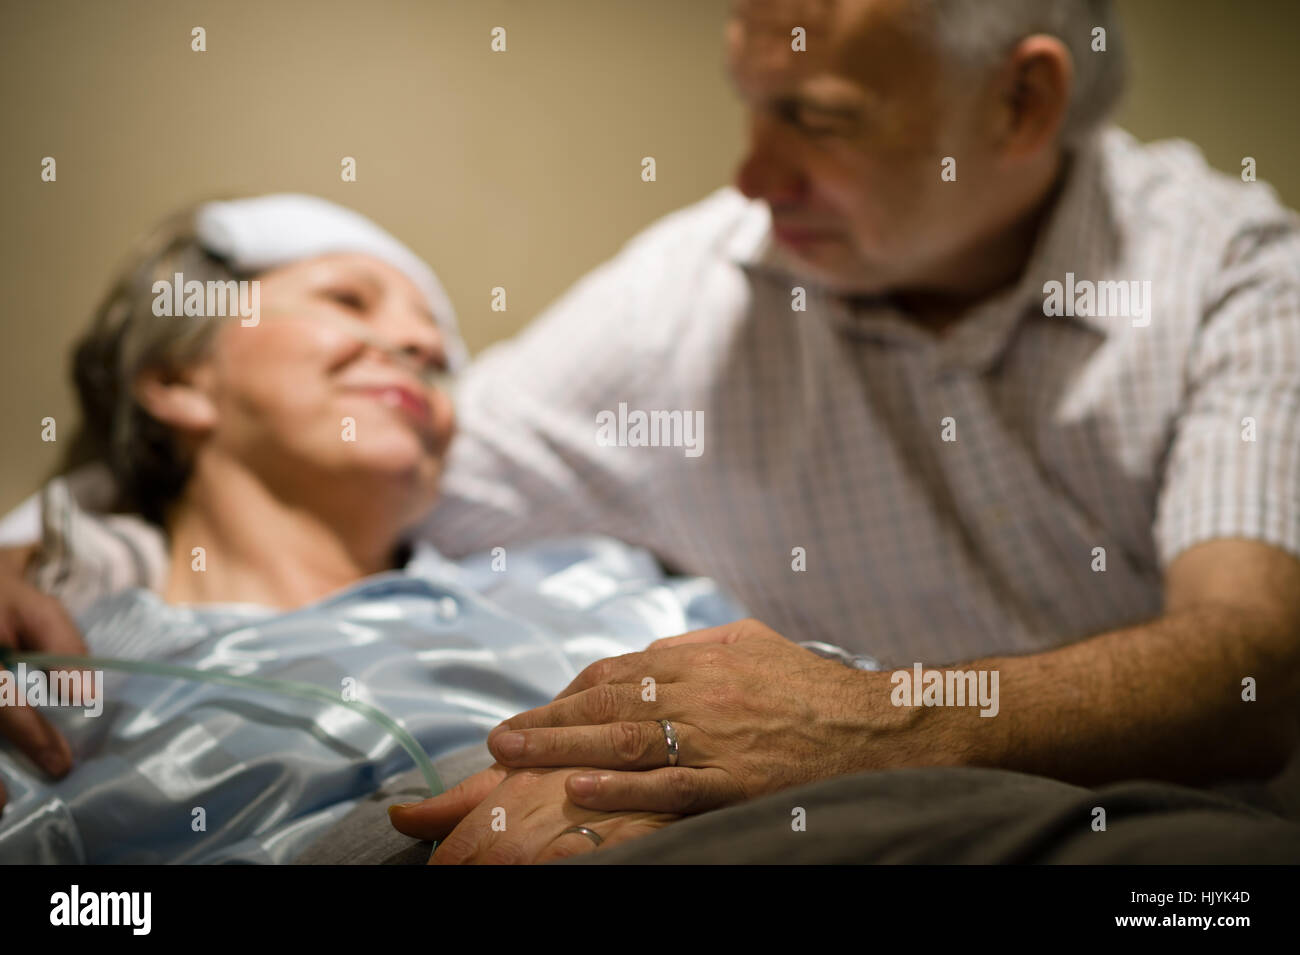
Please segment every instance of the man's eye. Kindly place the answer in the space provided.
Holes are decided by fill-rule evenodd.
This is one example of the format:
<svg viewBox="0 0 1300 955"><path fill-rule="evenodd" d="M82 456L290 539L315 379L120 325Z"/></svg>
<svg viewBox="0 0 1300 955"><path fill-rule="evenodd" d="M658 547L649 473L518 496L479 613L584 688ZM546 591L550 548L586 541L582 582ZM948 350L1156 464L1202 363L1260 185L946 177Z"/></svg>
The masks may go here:
<svg viewBox="0 0 1300 955"><path fill-rule="evenodd" d="M844 133L843 127L839 125L804 121L798 124L801 131L805 134L815 138L828 137Z"/></svg>
<svg viewBox="0 0 1300 955"><path fill-rule="evenodd" d="M852 130L852 124L842 118L830 118L803 108L798 103L783 103L777 105L776 110L778 116L785 122L803 134L815 138L821 138L849 134Z"/></svg>
<svg viewBox="0 0 1300 955"><path fill-rule="evenodd" d="M859 120L845 116L829 117L820 114L802 113L797 120L797 124L804 133L814 137L827 137L832 136L849 137L855 134L859 128Z"/></svg>

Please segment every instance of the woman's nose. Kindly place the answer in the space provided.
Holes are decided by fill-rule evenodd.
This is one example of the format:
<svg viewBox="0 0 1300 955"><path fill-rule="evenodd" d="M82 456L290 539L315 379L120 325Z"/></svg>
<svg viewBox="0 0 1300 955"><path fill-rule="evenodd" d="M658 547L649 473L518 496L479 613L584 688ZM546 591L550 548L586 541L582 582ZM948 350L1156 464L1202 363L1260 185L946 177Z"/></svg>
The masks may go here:
<svg viewBox="0 0 1300 955"><path fill-rule="evenodd" d="M395 307L386 311L376 326L376 330L391 346L393 350L423 370L435 370L445 367L446 357L442 334L432 317L420 310L408 307Z"/></svg>

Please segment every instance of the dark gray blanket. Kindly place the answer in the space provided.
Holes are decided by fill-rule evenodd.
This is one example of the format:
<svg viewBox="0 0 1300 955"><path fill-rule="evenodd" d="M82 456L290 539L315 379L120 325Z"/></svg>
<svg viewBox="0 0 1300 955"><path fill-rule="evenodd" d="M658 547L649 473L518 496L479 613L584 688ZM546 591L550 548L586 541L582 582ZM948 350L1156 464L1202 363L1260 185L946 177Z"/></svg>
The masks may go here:
<svg viewBox="0 0 1300 955"><path fill-rule="evenodd" d="M994 769L924 768L859 773L793 789L681 821L640 840L565 861L572 864L821 863L1166 863L1300 863L1300 825L1216 793L1152 782L1126 782L1090 790L1035 776ZM806 811L806 831L792 830L792 812L796 806ZM1105 809L1106 831L1093 830L1094 808Z"/></svg>
<svg viewBox="0 0 1300 955"><path fill-rule="evenodd" d="M1220 793L1147 781L1122 782L1091 790L1040 777L995 769L927 768L866 772L814 783L680 821L631 843L567 860L562 864L821 863L1300 863L1300 825L1259 806L1275 808L1262 787L1240 787L1255 796L1255 806ZM423 796L423 779L414 771L397 777L358 807L295 862L306 864L423 864L432 847L396 833L387 820L386 806ZM484 747L475 744L435 763L447 787L493 762ZM1093 830L1094 808L1106 809L1106 831ZM793 830L794 808L803 808L807 830Z"/></svg>

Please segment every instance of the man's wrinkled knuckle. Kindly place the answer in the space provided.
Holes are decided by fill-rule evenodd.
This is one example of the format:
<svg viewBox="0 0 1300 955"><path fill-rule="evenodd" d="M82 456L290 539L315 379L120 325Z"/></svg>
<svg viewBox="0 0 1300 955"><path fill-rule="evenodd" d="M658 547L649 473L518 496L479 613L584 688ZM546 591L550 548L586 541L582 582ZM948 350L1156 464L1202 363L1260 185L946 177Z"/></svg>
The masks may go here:
<svg viewBox="0 0 1300 955"><path fill-rule="evenodd" d="M583 671L581 677L586 685L593 686L607 683L610 677L612 668L612 660L606 657L591 664Z"/></svg>
<svg viewBox="0 0 1300 955"><path fill-rule="evenodd" d="M672 806L677 812L688 812L695 806L699 799L697 781L689 770L666 774L666 786Z"/></svg>
<svg viewBox="0 0 1300 955"><path fill-rule="evenodd" d="M723 662L724 655L716 646L706 646L700 650L696 664L702 668L712 668L717 666Z"/></svg>
<svg viewBox="0 0 1300 955"><path fill-rule="evenodd" d="M610 726L610 737L611 747L616 758L624 763L631 764L639 763L646 754L646 743L642 725L628 722L619 722Z"/></svg>
<svg viewBox="0 0 1300 955"><path fill-rule="evenodd" d="M612 684L602 684L589 691L589 697L586 702L590 720L596 724L611 723L618 719L619 706L618 691Z"/></svg>
<svg viewBox="0 0 1300 955"><path fill-rule="evenodd" d="M746 694L741 688L733 684L724 684L713 689L710 698L714 706L718 709L726 711L732 711L740 708L746 700Z"/></svg>

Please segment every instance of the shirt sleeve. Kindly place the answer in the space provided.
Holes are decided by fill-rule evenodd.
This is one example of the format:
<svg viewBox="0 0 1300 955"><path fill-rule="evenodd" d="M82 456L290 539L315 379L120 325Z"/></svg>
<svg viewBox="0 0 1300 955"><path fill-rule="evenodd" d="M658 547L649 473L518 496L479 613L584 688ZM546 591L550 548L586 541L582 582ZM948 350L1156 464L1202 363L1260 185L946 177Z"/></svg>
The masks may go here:
<svg viewBox="0 0 1300 955"><path fill-rule="evenodd" d="M643 508L637 507L637 485L644 478L625 458L597 445L596 414L642 392L648 374L661 365L654 336L643 335L651 298L634 244L583 278L515 338L486 350L466 373L455 396L459 432L453 440L437 505L416 534L449 556L457 557L503 545L560 534L601 533L632 543L642 542Z"/></svg>
<svg viewBox="0 0 1300 955"><path fill-rule="evenodd" d="M1300 242L1295 227L1253 237L1249 253L1236 254L1209 291L1211 307L1191 351L1187 372L1187 397L1165 462L1154 531L1161 568L1191 546L1214 538L1244 538L1269 543L1300 558Z"/></svg>

